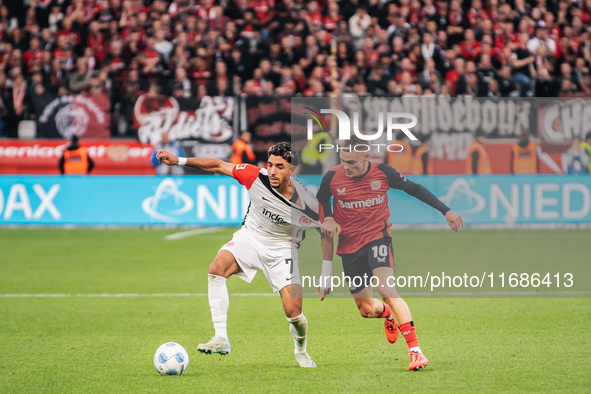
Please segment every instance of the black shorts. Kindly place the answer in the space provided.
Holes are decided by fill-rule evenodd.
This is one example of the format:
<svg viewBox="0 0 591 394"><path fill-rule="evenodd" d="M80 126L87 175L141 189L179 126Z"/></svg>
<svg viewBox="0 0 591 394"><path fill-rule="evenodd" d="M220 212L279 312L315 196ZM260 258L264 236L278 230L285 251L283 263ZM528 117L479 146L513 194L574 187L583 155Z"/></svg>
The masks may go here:
<svg viewBox="0 0 591 394"><path fill-rule="evenodd" d="M352 295L361 291L369 285L369 281L373 275L373 270L380 267L389 267L394 269L394 259L392 245L392 239L388 237L373 241L354 253L341 255L344 273L349 283L349 288Z"/></svg>

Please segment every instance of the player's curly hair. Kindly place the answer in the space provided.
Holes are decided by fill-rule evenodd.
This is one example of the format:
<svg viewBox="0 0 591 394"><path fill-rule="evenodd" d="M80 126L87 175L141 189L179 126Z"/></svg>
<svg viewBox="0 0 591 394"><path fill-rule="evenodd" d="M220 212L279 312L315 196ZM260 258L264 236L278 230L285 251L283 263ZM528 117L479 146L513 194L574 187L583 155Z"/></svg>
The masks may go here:
<svg viewBox="0 0 591 394"><path fill-rule="evenodd" d="M292 165L296 167L299 163L299 156L297 152L292 147L289 143L285 142L281 142L270 147L267 152L268 158L272 155L281 157Z"/></svg>

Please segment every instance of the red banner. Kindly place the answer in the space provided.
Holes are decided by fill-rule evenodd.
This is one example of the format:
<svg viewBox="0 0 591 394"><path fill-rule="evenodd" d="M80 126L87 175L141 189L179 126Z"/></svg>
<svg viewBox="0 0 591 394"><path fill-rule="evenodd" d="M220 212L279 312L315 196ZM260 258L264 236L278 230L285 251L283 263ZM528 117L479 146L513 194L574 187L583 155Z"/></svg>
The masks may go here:
<svg viewBox="0 0 591 394"><path fill-rule="evenodd" d="M152 175L156 172L149 161L154 147L149 144L143 144L134 140L97 140L85 139L80 141L80 145L86 148L95 165L92 174L113 175ZM70 141L60 140L0 140L0 174L59 174L58 163L63 151L68 145Z"/></svg>

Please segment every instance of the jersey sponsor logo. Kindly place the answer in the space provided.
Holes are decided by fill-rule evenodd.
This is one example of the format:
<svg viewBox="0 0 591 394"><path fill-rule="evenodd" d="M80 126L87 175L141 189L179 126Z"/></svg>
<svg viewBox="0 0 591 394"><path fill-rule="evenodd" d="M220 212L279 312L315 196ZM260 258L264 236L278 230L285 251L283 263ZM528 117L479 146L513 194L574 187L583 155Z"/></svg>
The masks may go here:
<svg viewBox="0 0 591 394"><path fill-rule="evenodd" d="M240 164L236 165L236 170L241 170L246 168L248 164L246 163L244 164Z"/></svg>
<svg viewBox="0 0 591 394"><path fill-rule="evenodd" d="M378 180L370 182L370 188L373 190L379 190L381 187L381 180Z"/></svg>
<svg viewBox="0 0 591 394"><path fill-rule="evenodd" d="M269 217L273 223L281 224L285 223L285 221L279 214L273 213L265 208L263 207L262 211L263 215Z"/></svg>
<svg viewBox="0 0 591 394"><path fill-rule="evenodd" d="M234 241L230 241L226 243L225 246L226 246L230 247L234 245Z"/></svg>
<svg viewBox="0 0 591 394"><path fill-rule="evenodd" d="M347 201L337 200L340 207L347 209L369 208L383 203L386 197L385 195L381 195L371 199L352 201Z"/></svg>
<svg viewBox="0 0 591 394"><path fill-rule="evenodd" d="M345 193L345 189L347 188L338 189L337 187L337 191L338 195L344 195Z"/></svg>

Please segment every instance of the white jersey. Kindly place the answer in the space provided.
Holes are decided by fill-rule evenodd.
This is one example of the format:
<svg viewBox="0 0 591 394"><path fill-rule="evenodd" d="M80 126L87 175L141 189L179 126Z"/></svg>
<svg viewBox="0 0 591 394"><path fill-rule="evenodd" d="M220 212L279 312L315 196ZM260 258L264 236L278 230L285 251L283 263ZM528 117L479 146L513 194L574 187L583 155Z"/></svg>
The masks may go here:
<svg viewBox="0 0 591 394"><path fill-rule="evenodd" d="M319 212L319 205L315 197L306 190L300 182L292 178L291 180L294 187L294 194L290 202L273 188L270 183L267 170L250 164L241 164L234 167L233 176L242 184L246 186L251 199L250 205L242 227L247 230L254 237L263 242L282 243L286 245L299 242L303 239L305 228L320 227Z"/></svg>

